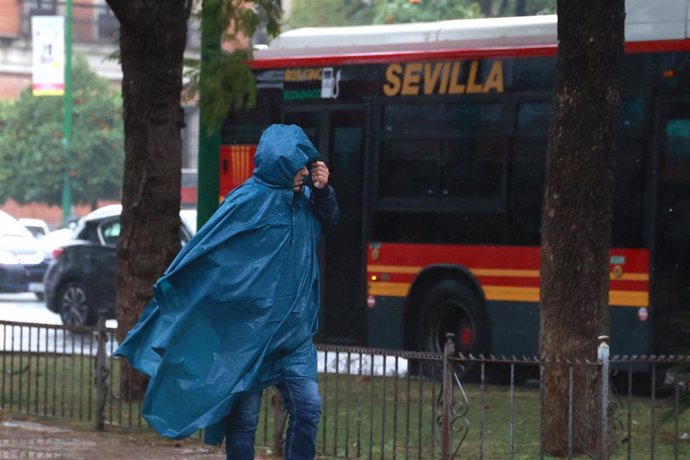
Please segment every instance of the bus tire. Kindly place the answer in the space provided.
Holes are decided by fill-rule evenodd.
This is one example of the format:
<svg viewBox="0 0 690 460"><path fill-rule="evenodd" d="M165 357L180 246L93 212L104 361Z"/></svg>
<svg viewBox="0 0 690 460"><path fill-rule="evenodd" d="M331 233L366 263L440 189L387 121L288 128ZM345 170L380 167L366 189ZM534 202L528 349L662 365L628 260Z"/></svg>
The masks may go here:
<svg viewBox="0 0 690 460"><path fill-rule="evenodd" d="M480 301L474 292L467 286L459 281L451 280L446 280L437 284L425 295L417 329L417 349L421 351L427 351L443 353L447 333L453 333L456 353L471 354L476 355L488 352L487 322L485 312ZM476 379L479 375L481 365L466 361L459 370L461 379ZM440 378L441 362L427 362L420 367L426 376Z"/></svg>

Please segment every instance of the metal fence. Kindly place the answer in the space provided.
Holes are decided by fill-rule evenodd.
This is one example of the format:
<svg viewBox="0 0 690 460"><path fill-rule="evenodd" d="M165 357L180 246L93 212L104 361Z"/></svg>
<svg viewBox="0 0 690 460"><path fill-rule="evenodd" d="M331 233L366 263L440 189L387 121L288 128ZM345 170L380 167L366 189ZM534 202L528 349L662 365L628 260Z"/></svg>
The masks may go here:
<svg viewBox="0 0 690 460"><path fill-rule="evenodd" d="M547 458L544 440L549 431L545 423L544 387L540 378L551 365L563 366L570 379L567 388L567 450L563 456L575 458L573 437L577 430L576 406L583 403L574 397L575 374L583 369L599 376L599 418L586 421L598 427L601 438L594 456L601 458L630 458L671 459L690 458L690 414L682 409L687 402L688 378L682 369L690 363L690 357L639 356L635 357L610 357L604 341L597 360L578 362L509 357L464 357L455 354L450 340L444 353L422 353L341 346L319 345L319 383L322 400L322 417L317 438L319 454L325 457L394 459L401 458L425 459L438 458L506 459ZM98 429L109 427L148 429L140 415L141 401L131 392L125 362L111 356L117 345L115 328L94 328L72 329L52 325L0 322L1 409L6 412L86 421ZM280 451L286 421L276 391L266 390L256 443Z"/></svg>

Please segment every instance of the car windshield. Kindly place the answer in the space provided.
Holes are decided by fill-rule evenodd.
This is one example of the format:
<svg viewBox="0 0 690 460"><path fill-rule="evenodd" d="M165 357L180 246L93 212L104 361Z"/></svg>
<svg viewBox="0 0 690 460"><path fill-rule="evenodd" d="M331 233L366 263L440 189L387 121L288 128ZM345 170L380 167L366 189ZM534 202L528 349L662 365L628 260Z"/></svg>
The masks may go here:
<svg viewBox="0 0 690 460"><path fill-rule="evenodd" d="M5 236L13 236L32 237L31 233L24 227L21 223L11 216L5 213L0 211L0 235Z"/></svg>

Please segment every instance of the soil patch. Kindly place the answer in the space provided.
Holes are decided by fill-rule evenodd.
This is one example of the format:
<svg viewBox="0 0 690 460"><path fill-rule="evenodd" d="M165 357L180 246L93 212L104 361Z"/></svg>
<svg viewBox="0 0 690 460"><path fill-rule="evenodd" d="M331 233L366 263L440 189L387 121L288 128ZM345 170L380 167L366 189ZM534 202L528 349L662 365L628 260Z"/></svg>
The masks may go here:
<svg viewBox="0 0 690 460"><path fill-rule="evenodd" d="M117 460L140 458L150 460L202 460L225 459L224 449L203 444L200 439L187 439L180 441L172 441L158 436L148 431L141 432L119 431L111 429L101 432L90 430L86 426L76 425L69 421L36 419L13 418L5 414L0 421L0 460L21 459ZM260 457L255 458L267 460L273 457L266 456Z"/></svg>

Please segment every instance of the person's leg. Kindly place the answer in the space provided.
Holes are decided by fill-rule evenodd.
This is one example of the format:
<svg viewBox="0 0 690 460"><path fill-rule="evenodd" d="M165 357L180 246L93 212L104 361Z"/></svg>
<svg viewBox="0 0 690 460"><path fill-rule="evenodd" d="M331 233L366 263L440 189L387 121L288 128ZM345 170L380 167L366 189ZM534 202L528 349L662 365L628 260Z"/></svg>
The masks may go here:
<svg viewBox="0 0 690 460"><path fill-rule="evenodd" d="M254 450L255 432L258 424L259 414L261 403L261 391L244 395L235 401L226 420L226 460L254 460Z"/></svg>
<svg viewBox="0 0 690 460"><path fill-rule="evenodd" d="M288 427L285 442L285 460L309 460L314 459L316 452L316 437L318 424L321 412L321 402L316 381L305 379L284 380L276 385L280 392L285 407L288 413Z"/></svg>

